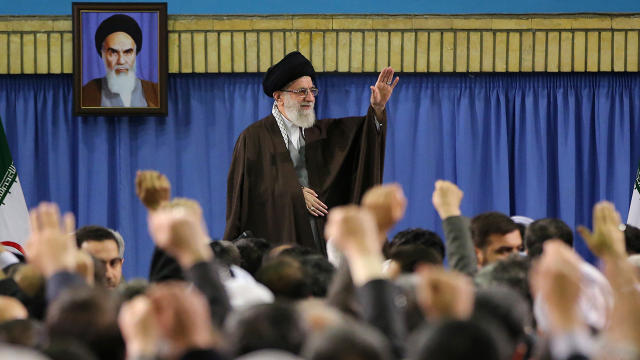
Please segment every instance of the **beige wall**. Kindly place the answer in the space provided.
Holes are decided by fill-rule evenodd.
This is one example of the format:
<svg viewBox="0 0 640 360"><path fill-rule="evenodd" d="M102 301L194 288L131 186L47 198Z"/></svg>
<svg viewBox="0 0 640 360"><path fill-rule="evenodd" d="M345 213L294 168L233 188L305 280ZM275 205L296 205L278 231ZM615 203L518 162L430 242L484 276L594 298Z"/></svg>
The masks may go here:
<svg viewBox="0 0 640 360"><path fill-rule="evenodd" d="M389 65L402 72L555 72L639 71L640 17L627 15L497 16L386 16L378 15L356 16L336 15L329 16L169 16L169 72L174 73L207 73L262 72L288 52L296 49L311 59L317 70L324 72L374 72ZM0 17L0 74L55 74L72 72L72 26L70 17Z"/></svg>

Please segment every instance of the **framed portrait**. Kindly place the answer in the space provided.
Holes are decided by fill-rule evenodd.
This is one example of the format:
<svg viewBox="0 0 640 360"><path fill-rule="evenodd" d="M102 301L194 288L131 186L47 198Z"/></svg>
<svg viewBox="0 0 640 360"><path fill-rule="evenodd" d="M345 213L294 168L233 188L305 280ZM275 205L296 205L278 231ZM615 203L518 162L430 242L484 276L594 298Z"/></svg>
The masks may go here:
<svg viewBox="0 0 640 360"><path fill-rule="evenodd" d="M75 115L167 115L167 3L81 3L73 2L73 106Z"/></svg>

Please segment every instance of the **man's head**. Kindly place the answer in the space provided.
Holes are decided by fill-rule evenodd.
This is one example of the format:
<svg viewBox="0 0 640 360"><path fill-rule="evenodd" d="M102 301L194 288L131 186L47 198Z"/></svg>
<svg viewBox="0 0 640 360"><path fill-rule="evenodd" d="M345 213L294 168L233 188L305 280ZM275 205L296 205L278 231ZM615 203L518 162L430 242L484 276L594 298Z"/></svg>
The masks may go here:
<svg viewBox="0 0 640 360"><path fill-rule="evenodd" d="M122 268L124 249L124 243L122 237L116 232L104 227L92 225L83 227L77 230L76 237L78 247L104 263L106 270L106 278L107 286L111 288L118 286L122 277Z"/></svg>
<svg viewBox="0 0 640 360"><path fill-rule="evenodd" d="M317 90L314 85L315 77L315 71L310 61L297 51L288 54L281 61L269 68L263 80L263 89L266 95L274 98L280 112L290 121L294 124L303 128L308 128L314 125L315 119L314 107Z"/></svg>
<svg viewBox="0 0 640 360"><path fill-rule="evenodd" d="M573 232L569 226L560 219L550 218L543 218L535 221L528 226L525 235L525 246L528 256L534 258L540 256L543 250L543 243L548 240L553 239L559 239L571 247L573 246Z"/></svg>
<svg viewBox="0 0 640 360"><path fill-rule="evenodd" d="M488 212L475 216L471 222L471 233L475 248L478 265L481 267L507 257L511 254L518 252L522 245L522 240L517 224L507 216L501 213L495 212Z"/></svg>
<svg viewBox="0 0 640 360"><path fill-rule="evenodd" d="M136 57L142 46L142 32L136 21L132 18L123 14L118 14L105 19L99 26L95 34L95 42L96 48L105 65L107 84L109 88L112 92L121 94L132 91L135 86L136 77L135 72Z"/></svg>

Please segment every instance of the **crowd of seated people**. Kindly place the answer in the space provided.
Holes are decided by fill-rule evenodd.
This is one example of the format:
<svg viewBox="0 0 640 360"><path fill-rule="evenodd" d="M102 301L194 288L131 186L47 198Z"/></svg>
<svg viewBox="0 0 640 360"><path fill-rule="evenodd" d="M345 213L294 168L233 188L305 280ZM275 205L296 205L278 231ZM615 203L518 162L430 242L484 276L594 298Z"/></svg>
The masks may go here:
<svg viewBox="0 0 640 360"><path fill-rule="evenodd" d="M247 232L237 239L211 241L199 203L191 199L172 198L168 178L154 171L140 171L136 179L136 193L148 211L148 229L155 246L148 279L123 279L124 241L116 231L98 225L76 229L73 214L61 214L55 204L43 203L30 211L31 230L24 262L5 250L0 253L0 359L107 360L141 359L267 359L366 360L418 359L433 360L481 359L640 359L640 288L638 281L639 230L631 226L624 227L614 206L606 201L596 204L593 210L593 231L580 226L577 230L598 260L597 267L586 262L573 250L573 230L559 219L536 219L523 229L508 216L494 211L467 218L460 211L464 193L453 182L436 181L431 201L442 221L444 238L426 229L406 229L389 238L389 232L404 215L407 201L399 184L377 186L366 192L361 204L331 209L325 230L328 258L316 250L293 245L274 245Z"/></svg>

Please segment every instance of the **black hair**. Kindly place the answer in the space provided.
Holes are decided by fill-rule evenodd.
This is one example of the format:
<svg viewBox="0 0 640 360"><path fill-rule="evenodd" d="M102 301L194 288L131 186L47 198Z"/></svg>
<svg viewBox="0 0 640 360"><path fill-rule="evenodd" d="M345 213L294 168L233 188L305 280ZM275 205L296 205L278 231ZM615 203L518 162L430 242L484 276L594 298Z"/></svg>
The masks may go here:
<svg viewBox="0 0 640 360"><path fill-rule="evenodd" d="M475 216L471 221L471 234L475 247L481 249L488 246L489 236L493 234L505 235L519 229L518 228L517 224L510 218L504 214L497 212L487 212Z"/></svg>
<svg viewBox="0 0 640 360"><path fill-rule="evenodd" d="M445 258L445 249L443 241L437 233L421 228L411 228L398 232L392 239L390 243L390 250L392 252L395 247L405 245L421 245L427 248L434 249L438 254L439 252L441 258Z"/></svg>
<svg viewBox="0 0 640 360"><path fill-rule="evenodd" d="M569 226L566 223L559 219L553 218L544 218L532 222L527 228L524 240L526 250L528 255L535 258L541 255L543 250L543 243L548 240L553 239L559 239L571 247L573 247L573 232Z"/></svg>

